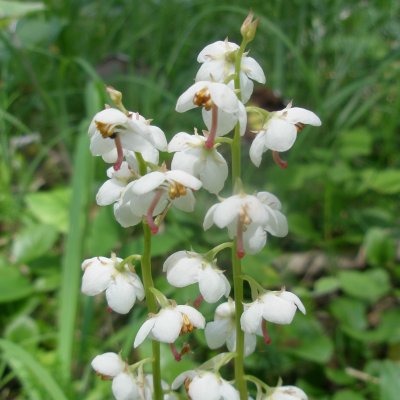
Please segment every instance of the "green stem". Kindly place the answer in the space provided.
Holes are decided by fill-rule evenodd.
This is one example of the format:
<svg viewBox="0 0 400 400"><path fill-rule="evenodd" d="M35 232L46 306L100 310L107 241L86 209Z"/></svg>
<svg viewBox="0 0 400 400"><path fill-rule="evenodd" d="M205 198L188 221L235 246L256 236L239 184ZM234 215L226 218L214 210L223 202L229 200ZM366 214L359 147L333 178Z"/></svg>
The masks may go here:
<svg viewBox="0 0 400 400"><path fill-rule="evenodd" d="M244 377L244 333L241 328L240 321L240 316L243 312L243 282L241 278L241 262L237 255L237 240L235 239L232 249L232 259L233 275L234 293L235 309L236 317L235 321L236 335L236 355L234 364L235 374L235 380L236 386L240 394L240 400L248 400L247 387L247 383ZM235 127L232 145L232 187L235 188L235 184L241 177L241 146L240 127L238 122ZM241 100L240 85L240 79L241 61L247 42L243 40L236 56L235 65L235 80L234 78L235 89L239 90L237 99Z"/></svg>
<svg viewBox="0 0 400 400"><path fill-rule="evenodd" d="M143 282L145 291L146 301L149 313L157 314L157 304L156 299L151 289L154 285L151 270L151 234L150 229L147 223L143 222L144 244L144 249L141 261L141 266ZM162 400L163 394L161 384L160 352L160 342L152 340L152 354L153 352L152 368L154 391L154 400Z"/></svg>

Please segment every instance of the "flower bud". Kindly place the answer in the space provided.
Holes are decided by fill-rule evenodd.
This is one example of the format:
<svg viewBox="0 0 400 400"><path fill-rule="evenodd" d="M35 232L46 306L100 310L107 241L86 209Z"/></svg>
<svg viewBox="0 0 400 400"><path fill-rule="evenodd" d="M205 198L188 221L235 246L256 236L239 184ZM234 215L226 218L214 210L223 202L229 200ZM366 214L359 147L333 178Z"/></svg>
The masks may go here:
<svg viewBox="0 0 400 400"><path fill-rule="evenodd" d="M259 22L259 18L253 20L254 14L251 10L248 15L245 19L241 27L240 31L243 38L245 40L248 42L252 41L254 39L257 27Z"/></svg>

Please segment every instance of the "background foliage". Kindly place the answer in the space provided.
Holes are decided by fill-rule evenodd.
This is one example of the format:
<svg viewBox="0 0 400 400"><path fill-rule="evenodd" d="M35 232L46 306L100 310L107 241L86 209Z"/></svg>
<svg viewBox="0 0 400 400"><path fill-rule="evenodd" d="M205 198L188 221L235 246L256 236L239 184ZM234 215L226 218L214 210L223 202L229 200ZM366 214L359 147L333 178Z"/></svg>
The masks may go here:
<svg viewBox="0 0 400 400"><path fill-rule="evenodd" d="M93 198L105 175L105 165L89 154L86 133L91 117L107 102L104 92L104 82L124 92L124 103L162 127L168 136L196 125L203 128L198 112L179 115L174 111L177 96L191 83L198 67L195 62L198 52L208 43L226 38L239 42L239 28L250 7L260 18L259 30L250 52L265 69L269 91L259 90L255 102L273 108L294 98L295 104L314 110L324 122L320 129L305 128L287 159L290 167L284 171L277 168L266 154L259 170L250 165L244 169L247 186L277 193L289 218L290 234L285 240L272 239L261 255L245 258L244 269L269 288L278 288L283 284L304 299L308 313L305 317L298 315L291 326L271 327L272 344L267 347L260 340L257 353L247 360L248 371L274 386L280 376L285 382L301 386L312 399L330 400L397 399L400 388L399 238L400 148L399 124L400 94L398 83L400 68L400 3L393 0L345 0L241 1L238 7L230 1L184 0L155 1L118 0L48 0L41 2L0 1L0 140L0 327L0 399L101 399L110 397L110 385L95 378L89 363L97 353L120 350L133 361L147 354L146 345L134 354L131 345L139 325L146 317L144 309L137 306L129 318L105 313L103 298L85 298L79 294L81 260L96 255L109 255L112 250L123 256L140 250L141 244L134 229L121 229L114 221L111 208L97 208ZM213 199L201 193L195 215L170 214L164 233L154 238L155 266L160 267L167 254L192 245L198 252L223 239L225 234L214 229L204 235L199 222ZM179 364L163 349L164 378L170 381L181 371L191 367L212 354L204 345L204 334L198 331L192 343L195 352ZM188 302L197 295L191 288L176 291L177 301ZM156 285L169 294L173 293L161 274ZM208 319L212 319L213 307L201 306Z"/></svg>

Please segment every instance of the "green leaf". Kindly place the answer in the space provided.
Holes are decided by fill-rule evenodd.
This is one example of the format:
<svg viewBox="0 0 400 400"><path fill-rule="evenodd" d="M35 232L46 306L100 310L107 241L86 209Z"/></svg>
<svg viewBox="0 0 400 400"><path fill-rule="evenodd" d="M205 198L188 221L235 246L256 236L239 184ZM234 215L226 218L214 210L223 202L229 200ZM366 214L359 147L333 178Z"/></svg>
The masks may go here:
<svg viewBox="0 0 400 400"><path fill-rule="evenodd" d="M334 317L345 327L349 327L358 331L366 329L367 325L367 321L366 317L367 307L365 303L359 300L345 297L340 297L332 300L329 308Z"/></svg>
<svg viewBox="0 0 400 400"><path fill-rule="evenodd" d="M0 19L13 18L20 18L28 14L44 10L46 8L42 2L22 2L12 1L0 0Z"/></svg>
<svg viewBox="0 0 400 400"><path fill-rule="evenodd" d="M345 389L343 390L337 391L335 394L332 398L332 400L365 400L365 397L355 391L347 389Z"/></svg>
<svg viewBox="0 0 400 400"><path fill-rule="evenodd" d="M33 193L27 195L25 199L29 211L36 217L39 222L50 225L56 228L57 231L64 233L68 232L68 216L71 194L71 190L68 188L61 188L50 191Z"/></svg>
<svg viewBox="0 0 400 400"><path fill-rule="evenodd" d="M364 241L364 246L368 263L374 266L378 267L383 266L395 259L396 251L396 245L395 241L388 231L380 228L372 228L367 231Z"/></svg>
<svg viewBox="0 0 400 400"><path fill-rule="evenodd" d="M317 295L321 295L328 294L334 292L339 289L340 285L339 280L335 277L322 277L315 282L314 286L314 290L313 294Z"/></svg>
<svg viewBox="0 0 400 400"><path fill-rule="evenodd" d="M395 194L400 193L400 170L396 169L388 169L381 171L370 169L363 172L363 183L367 189L373 190L381 194Z"/></svg>
<svg viewBox="0 0 400 400"><path fill-rule="evenodd" d="M58 236L56 229L52 226L48 225L33 225L25 228L17 234L14 240L11 252L12 258L16 263L24 262L28 262L37 258L47 253L53 246Z"/></svg>
<svg viewBox="0 0 400 400"><path fill-rule="evenodd" d="M389 361L385 361L381 364L380 375L380 384L381 400L398 400L400 391L400 364Z"/></svg>
<svg viewBox="0 0 400 400"><path fill-rule="evenodd" d="M352 130L346 131L342 131L339 137L339 143L340 147L339 152L340 155L339 158L344 158L351 159L355 157L362 156L366 156L370 153L372 149L373 139L371 132L365 128L359 128Z"/></svg>
<svg viewBox="0 0 400 400"><path fill-rule="evenodd" d="M32 288L30 283L27 278L22 275L17 268L13 267L2 267L0 270L0 303L5 303L14 301L19 300L28 296L32 293Z"/></svg>
<svg viewBox="0 0 400 400"><path fill-rule="evenodd" d="M22 385L26 383L28 387L31 386L31 382L25 382L31 375L35 380L35 386L40 388L46 394L43 398L58 400L67 400L66 396L51 374L31 355L28 352L18 345L4 339L0 339L0 348L3 352L3 356L6 362L14 369L14 373L21 379ZM18 369L13 367L18 366Z"/></svg>
<svg viewBox="0 0 400 400"><path fill-rule="evenodd" d="M26 346L27 345L31 347L36 345L35 340L39 334L39 329L36 321L28 316L23 315L15 319L9 324L5 327L4 338L11 341L11 342L20 344ZM24 342L28 342L25 345Z"/></svg>
<svg viewBox="0 0 400 400"><path fill-rule="evenodd" d="M339 272L338 276L342 290L347 294L356 298L373 303L389 292L390 288L390 278L385 270L380 269L378 270L374 270L361 272L357 271L343 271Z"/></svg>

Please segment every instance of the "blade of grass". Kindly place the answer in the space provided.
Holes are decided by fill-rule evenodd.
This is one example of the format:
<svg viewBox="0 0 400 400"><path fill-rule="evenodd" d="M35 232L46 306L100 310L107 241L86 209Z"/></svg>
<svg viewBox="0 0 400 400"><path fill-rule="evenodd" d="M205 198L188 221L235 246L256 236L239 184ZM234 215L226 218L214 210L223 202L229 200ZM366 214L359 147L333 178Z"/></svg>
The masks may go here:
<svg viewBox="0 0 400 400"><path fill-rule="evenodd" d="M18 368L14 369L15 374L17 375L22 382L21 383L27 386L31 386L31 382L24 382L23 380L30 376L34 377L36 382L35 387L40 384L40 388L47 394L46 398L57 400L68 400L65 394L53 377L34 357L21 347L7 340L0 339L0 348L3 352L3 356L12 369L16 362Z"/></svg>

